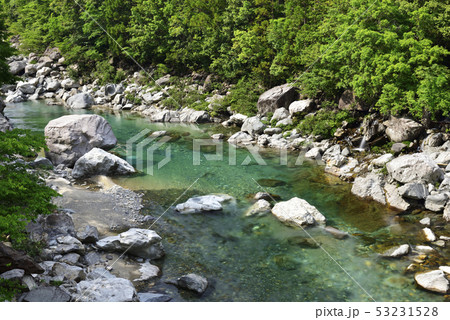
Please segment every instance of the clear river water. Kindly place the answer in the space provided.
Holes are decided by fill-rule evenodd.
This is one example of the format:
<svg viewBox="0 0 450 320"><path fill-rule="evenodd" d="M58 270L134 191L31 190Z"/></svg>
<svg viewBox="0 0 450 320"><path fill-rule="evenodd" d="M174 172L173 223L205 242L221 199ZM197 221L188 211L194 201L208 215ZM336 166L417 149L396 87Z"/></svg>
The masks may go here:
<svg viewBox="0 0 450 320"><path fill-rule="evenodd" d="M351 185L323 173L323 167L307 161L298 161L298 154L288 154L287 165L280 164L279 153L275 151L260 152L266 165L260 165L246 148L230 149L227 143L223 144L223 159L208 161L204 155L214 156L215 146L201 148L200 163L194 164L193 139L209 138L212 133L225 132L220 125L190 125L151 123L146 119L129 113L112 113L104 111L72 111L59 106L49 106L41 102L28 102L8 106L4 111L16 127L30 129L41 132L49 121L63 115L78 113L97 113L108 119L119 142L113 152L126 157L126 141L147 128L152 131L166 130L172 139L163 146L170 146L171 160L160 168L154 167L153 172L145 171L135 176L115 179L116 184L145 193L145 213L157 217L166 212L152 227L163 237L167 256L156 263L161 267L163 276L155 288L174 294L175 300L200 301L373 301L443 301L443 296L426 292L416 287L412 274L403 273L410 261L406 259L390 260L380 258L377 253L392 245L407 243L418 244L419 226L415 222L422 218L421 214L398 218L394 212L372 201L362 201L350 193ZM349 233L350 237L343 240L335 239L319 227L311 227L304 230L283 225L272 215L261 217L245 217L244 213L252 204L251 195L259 191L268 191L285 201L297 195L317 207L327 219L327 224ZM221 212L182 215L169 208L195 195L203 195L213 193L226 193L237 199ZM211 284L205 294L200 298L185 292L178 293L176 288L163 282L191 272L198 273L208 278ZM163 147L155 151L151 164L161 163L167 152ZM136 156L136 151L130 159L135 167L149 162L146 156ZM321 247L311 240L311 235Z"/></svg>

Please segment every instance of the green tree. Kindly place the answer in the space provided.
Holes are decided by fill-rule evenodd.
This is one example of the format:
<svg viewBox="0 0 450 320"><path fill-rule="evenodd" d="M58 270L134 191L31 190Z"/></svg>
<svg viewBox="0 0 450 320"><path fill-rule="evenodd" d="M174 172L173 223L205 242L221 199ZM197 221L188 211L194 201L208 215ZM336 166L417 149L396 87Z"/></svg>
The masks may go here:
<svg viewBox="0 0 450 320"><path fill-rule="evenodd" d="M36 173L29 173L25 164L22 158L26 158L35 157L37 151L45 147L45 141L43 136L27 130L14 129L13 131L8 131L4 133L0 132L0 237L0 241L4 241L8 239L15 244L20 246L27 238L25 228L29 221L33 221L39 214L49 214L56 208L51 201L53 197L58 196L58 193L46 185L44 180Z"/></svg>

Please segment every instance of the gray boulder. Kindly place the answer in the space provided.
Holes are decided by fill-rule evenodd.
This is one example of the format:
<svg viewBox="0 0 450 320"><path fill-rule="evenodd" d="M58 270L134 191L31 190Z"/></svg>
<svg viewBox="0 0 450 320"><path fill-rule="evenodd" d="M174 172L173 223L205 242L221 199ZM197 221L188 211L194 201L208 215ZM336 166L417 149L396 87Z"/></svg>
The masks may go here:
<svg viewBox="0 0 450 320"><path fill-rule="evenodd" d="M390 140L394 142L411 141L415 139L422 133L424 129L422 125L410 119L405 118L401 118L391 117L391 119L383 124L387 127L386 129L386 133Z"/></svg>
<svg viewBox="0 0 450 320"><path fill-rule="evenodd" d="M7 118L4 115L0 113L0 132L2 132L11 131L13 128L11 124Z"/></svg>
<svg viewBox="0 0 450 320"><path fill-rule="evenodd" d="M19 75L24 72L26 66L26 62L24 61L14 61L9 64L9 68L10 72L14 75Z"/></svg>
<svg viewBox="0 0 450 320"><path fill-rule="evenodd" d="M67 166L73 166L78 159L94 148L99 148L108 150L114 147L117 142L111 127L105 119L97 115L69 115L50 121L45 128L45 133L47 145L49 149L46 155L52 162L55 165L63 164Z"/></svg>
<svg viewBox="0 0 450 320"><path fill-rule="evenodd" d="M71 265L64 263L60 263L58 262L53 265L52 270L52 274L57 277L59 276L68 281L73 281L78 282L86 279L86 275L84 271L81 267Z"/></svg>
<svg viewBox="0 0 450 320"><path fill-rule="evenodd" d="M438 164L443 166L447 166L450 162L450 152L438 152L430 155L431 159L435 161Z"/></svg>
<svg viewBox="0 0 450 320"><path fill-rule="evenodd" d="M117 236L112 236L99 240L96 244L97 247L105 251L111 251L126 252L135 256L147 259L160 259L164 254L164 249L161 242L162 238L153 230L132 228L127 231L122 233Z"/></svg>
<svg viewBox="0 0 450 320"><path fill-rule="evenodd" d="M27 65L26 65L24 74L27 76L32 76L36 74L37 70L36 65L34 64L29 64Z"/></svg>
<svg viewBox="0 0 450 320"><path fill-rule="evenodd" d="M414 182L412 183L408 183L398 188L399 193L402 197L411 199L420 200L426 199L428 195L428 189L426 185L422 183L418 183Z"/></svg>
<svg viewBox="0 0 450 320"><path fill-rule="evenodd" d="M93 98L89 94L85 93L79 93L67 99L67 106L72 109L88 109L95 103Z"/></svg>
<svg viewBox="0 0 450 320"><path fill-rule="evenodd" d="M207 279L203 277L196 274L187 274L177 279L177 285L182 288L196 292L198 294L202 294L206 291L208 284L208 283Z"/></svg>
<svg viewBox="0 0 450 320"><path fill-rule="evenodd" d="M403 143L394 143L391 148L391 152L392 150L395 154L396 155L400 154L406 147L407 149L407 146Z"/></svg>
<svg viewBox="0 0 450 320"><path fill-rule="evenodd" d="M264 130L264 134L270 135L279 134L283 131L282 130L281 128L267 128Z"/></svg>
<svg viewBox="0 0 450 320"><path fill-rule="evenodd" d="M77 237L81 242L85 244L88 243L94 243L98 241L99 237L98 230L97 228L93 226L87 225L83 230L77 233Z"/></svg>
<svg viewBox="0 0 450 320"><path fill-rule="evenodd" d="M79 86L79 84L75 81L69 78L67 79L62 80L61 85L64 89L69 90L73 88L78 88Z"/></svg>
<svg viewBox="0 0 450 320"><path fill-rule="evenodd" d="M311 159L315 159L317 160L321 158L322 148L316 147L315 147L306 152L305 157Z"/></svg>
<svg viewBox="0 0 450 320"><path fill-rule="evenodd" d="M261 199L255 203L246 211L245 216L259 216L264 215L270 212L271 210L271 205L267 200Z"/></svg>
<svg viewBox="0 0 450 320"><path fill-rule="evenodd" d="M392 178L401 183L418 182L434 183L442 181L444 177L444 171L428 156L424 154L413 154L401 156L391 161L386 165L388 172Z"/></svg>
<svg viewBox="0 0 450 320"><path fill-rule="evenodd" d="M61 289L57 287L52 286L50 287L39 287L21 296L20 301L29 302L67 302L71 301L71 297L68 293Z"/></svg>
<svg viewBox="0 0 450 320"><path fill-rule="evenodd" d="M135 170L129 163L122 159L99 148L94 148L77 160L75 164L72 172L72 176L76 179L98 175L114 176L119 175L125 175L130 174L135 172Z"/></svg>
<svg viewBox="0 0 450 320"><path fill-rule="evenodd" d="M305 115L311 112L314 108L314 104L313 100L309 99L304 100L296 101L295 101L290 104L289 107L289 112L291 116L301 115Z"/></svg>
<svg viewBox="0 0 450 320"><path fill-rule="evenodd" d="M394 159L394 157L391 153L387 153L371 161L373 162L371 162L374 166L379 167L383 167L390 161Z"/></svg>
<svg viewBox="0 0 450 320"><path fill-rule="evenodd" d="M447 202L447 203L444 209L443 216L444 220L447 220L445 221L450 222L450 202Z"/></svg>
<svg viewBox="0 0 450 320"><path fill-rule="evenodd" d="M47 79L46 90L51 92L55 92L61 87L61 83L58 81L57 80L49 79L48 81Z"/></svg>
<svg viewBox="0 0 450 320"><path fill-rule="evenodd" d="M224 194L220 194L218 195L208 195L191 198L186 201L186 202L179 204L175 207L175 210L181 213L186 214L203 212L208 211L219 211L223 209L222 203L228 201L232 200L232 197Z"/></svg>
<svg viewBox="0 0 450 320"><path fill-rule="evenodd" d="M280 108L276 109L272 116L271 121L277 121L285 119L289 117L290 115L289 111L285 108Z"/></svg>
<svg viewBox="0 0 450 320"><path fill-rule="evenodd" d="M141 274L140 278L134 280L135 282L146 281L156 278L160 274L160 270L157 266L153 265L148 262L144 262L146 263L142 263L140 268L139 271Z"/></svg>
<svg viewBox="0 0 450 320"><path fill-rule="evenodd" d="M229 143L234 144L247 144L252 142L253 141L253 137L247 133L245 132L240 131L232 135L228 140Z"/></svg>
<svg viewBox="0 0 450 320"><path fill-rule="evenodd" d="M326 222L326 218L313 206L306 201L300 198L294 197L288 201L280 202L276 204L272 209L272 213L282 222L289 225L294 226L312 225L317 223L322 224Z"/></svg>
<svg viewBox="0 0 450 320"><path fill-rule="evenodd" d="M75 301L86 302L130 302L137 301L137 292L131 281L122 278L112 277L105 278L104 277L93 280L80 281L77 286L77 293L74 295Z"/></svg>
<svg viewBox="0 0 450 320"><path fill-rule="evenodd" d="M22 93L27 94L33 94L35 92L36 88L35 86L29 83L20 83L17 85L17 89L21 91Z"/></svg>
<svg viewBox="0 0 450 320"><path fill-rule="evenodd" d="M229 120L230 122L231 123L237 126L241 126L248 117L248 116L241 114L235 114L231 116Z"/></svg>
<svg viewBox="0 0 450 320"><path fill-rule="evenodd" d="M423 288L430 291L445 294L449 291L450 287L449 286L449 282L446 278L445 273L441 270L434 270L426 272L422 273L415 274L415 280L418 285Z"/></svg>
<svg viewBox="0 0 450 320"><path fill-rule="evenodd" d="M36 78L42 77L46 77L47 76L51 73L52 69L49 67L44 67L40 68L37 66L38 71L36 73Z"/></svg>
<svg viewBox="0 0 450 320"><path fill-rule="evenodd" d="M285 84L280 86L275 87L265 92L259 97L257 105L258 110L258 114L264 115L270 112L275 112L276 109L281 108L288 108L293 101L297 100L299 96L298 89L289 85L290 84Z"/></svg>
<svg viewBox="0 0 450 320"><path fill-rule="evenodd" d="M385 193L383 187L382 177L378 175L374 174L370 174L365 177L357 177L355 180L351 190L352 193L362 198L368 199L372 199L383 204L386 204L386 200Z"/></svg>
<svg viewBox="0 0 450 320"><path fill-rule="evenodd" d="M392 184L386 184L384 187L386 198L387 204L392 208L404 211L408 210L411 206L409 203L402 198L396 186Z"/></svg>
<svg viewBox="0 0 450 320"><path fill-rule="evenodd" d="M436 193L438 194L433 194L429 195L425 201L425 208L431 211L438 212L444 210L445 206L448 201L448 195L445 193Z"/></svg>
<svg viewBox="0 0 450 320"><path fill-rule="evenodd" d="M262 134L264 130L266 127L266 125L262 123L259 117L255 116L256 117L251 117L246 119L243 124L241 130L241 131L246 132L252 136L254 136L257 134Z"/></svg>
<svg viewBox="0 0 450 320"><path fill-rule="evenodd" d="M424 139L423 144L423 146L434 147L438 147L442 145L445 141L444 139L444 135L441 133L433 133L429 135L428 135L426 139Z"/></svg>
<svg viewBox="0 0 450 320"><path fill-rule="evenodd" d="M0 278L2 279L14 281L15 280L19 280L23 278L25 274L25 271L22 269L13 269L0 274Z"/></svg>

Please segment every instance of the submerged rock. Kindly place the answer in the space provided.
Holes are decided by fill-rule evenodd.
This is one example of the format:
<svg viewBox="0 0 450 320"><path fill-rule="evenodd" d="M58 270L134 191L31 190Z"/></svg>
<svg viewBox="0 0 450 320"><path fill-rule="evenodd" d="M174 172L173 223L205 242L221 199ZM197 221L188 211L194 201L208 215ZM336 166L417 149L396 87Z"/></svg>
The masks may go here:
<svg viewBox="0 0 450 320"><path fill-rule="evenodd" d="M126 161L120 158L101 149L97 148L94 148L77 160L72 171L72 175L75 179L97 175L115 176L116 175L125 175L135 173L135 169Z"/></svg>
<svg viewBox="0 0 450 320"><path fill-rule="evenodd" d="M330 226L328 226L323 229L334 237L334 238L339 239L344 239L348 237L349 235L348 233L335 228Z"/></svg>
<svg viewBox="0 0 450 320"><path fill-rule="evenodd" d="M103 118L97 115L68 115L56 119L49 122L45 128L45 133L47 145L49 149L46 155L52 162L55 165L63 164L70 167L74 165L77 160L85 154L94 148L100 148L106 150L113 148L116 144L117 140L108 122Z"/></svg>
<svg viewBox="0 0 450 320"><path fill-rule="evenodd" d="M281 180L275 179L260 179L256 181L258 182L257 183L262 186L267 187L274 187L283 186L287 184L287 183Z"/></svg>
<svg viewBox="0 0 450 320"><path fill-rule="evenodd" d="M232 199L232 197L228 195L207 195L205 196L201 196L188 199L185 203L178 204L175 208L175 210L183 214L196 213L207 211L219 211L223 209L222 202L228 201Z"/></svg>
<svg viewBox="0 0 450 320"><path fill-rule="evenodd" d="M396 258L401 257L408 254L410 250L410 248L408 244L405 244L395 247L389 249L382 254L383 257Z"/></svg>
<svg viewBox="0 0 450 320"><path fill-rule="evenodd" d="M112 236L99 240L96 244L97 247L105 251L111 251L126 252L133 255L147 259L158 259L164 256L164 249L162 243L161 244L162 239L155 231L144 229L133 228L116 236Z"/></svg>
<svg viewBox="0 0 450 320"><path fill-rule="evenodd" d="M177 279L177 286L181 288L190 290L195 292L198 294L202 294L206 291L208 284L208 280L205 278L199 275L195 274L186 274L188 275L184 275Z"/></svg>
<svg viewBox="0 0 450 320"><path fill-rule="evenodd" d="M306 201L302 199L296 197L286 201L277 203L272 209L272 213L282 222L292 226L312 225L316 223L325 223L326 219L315 207L311 205Z"/></svg>
<svg viewBox="0 0 450 320"><path fill-rule="evenodd" d="M434 270L429 272L419 273L415 275L415 280L418 285L423 288L427 290L444 294L448 292L450 288L449 285L449 281L446 279L445 274L442 270Z"/></svg>
<svg viewBox="0 0 450 320"><path fill-rule="evenodd" d="M172 298L172 297L166 294L149 292L147 293L138 293L139 301L142 302L167 302L173 299Z"/></svg>

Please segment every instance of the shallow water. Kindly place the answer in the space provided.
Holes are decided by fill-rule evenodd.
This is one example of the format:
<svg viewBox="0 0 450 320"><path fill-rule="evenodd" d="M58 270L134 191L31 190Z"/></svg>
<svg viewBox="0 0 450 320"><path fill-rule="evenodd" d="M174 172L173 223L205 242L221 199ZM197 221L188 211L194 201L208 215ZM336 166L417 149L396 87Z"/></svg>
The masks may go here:
<svg viewBox="0 0 450 320"><path fill-rule="evenodd" d="M158 217L164 213L152 228L163 237L167 255L163 260L155 263L162 267L163 277L155 288L173 293L175 300L204 301L369 301L373 299L377 301L443 301L443 296L432 294L416 288L412 274L404 275L403 271L409 263L407 259L397 260L380 259L375 251L396 244L407 243L418 244L419 227L396 218L397 214L376 203L363 201L351 195L350 185L323 173L323 168L292 154L287 157L287 165L280 165L278 153L267 151L261 153L266 165L259 165L246 149L230 149L227 143L223 143L224 155L222 160L208 161L204 155L214 155L215 147L202 148L200 165L194 165L193 139L208 138L211 134L224 129L213 125L153 124L142 118L128 114L115 114L99 111L78 111L77 113L99 113L109 121L120 143L113 151L126 157L126 141L146 128L152 131L167 130L172 139L164 147L170 146L171 160L159 169L155 166L152 172L149 168L164 159L167 151L163 148L156 150L152 162L145 156L133 154L129 159L138 167L143 164L142 173L133 177L115 179L116 183L131 189L144 191L146 202L145 213ZM259 191L267 191L285 200L297 195L317 207L327 218L327 223L351 234L350 238L343 240L334 239L319 227L303 229L286 227L270 215L258 218L244 217L244 213L251 204L250 195ZM74 112L58 106L47 106L40 102L11 105L5 111L16 126L41 131L50 120ZM170 207L191 197L210 193L227 193L236 198L236 202L227 205L223 212L186 215L177 214ZM163 281L191 272L202 274L211 281L210 287L201 298L177 290ZM262 179L274 179L285 182L273 187L262 187L256 182ZM249 165L241 165L251 159Z"/></svg>

